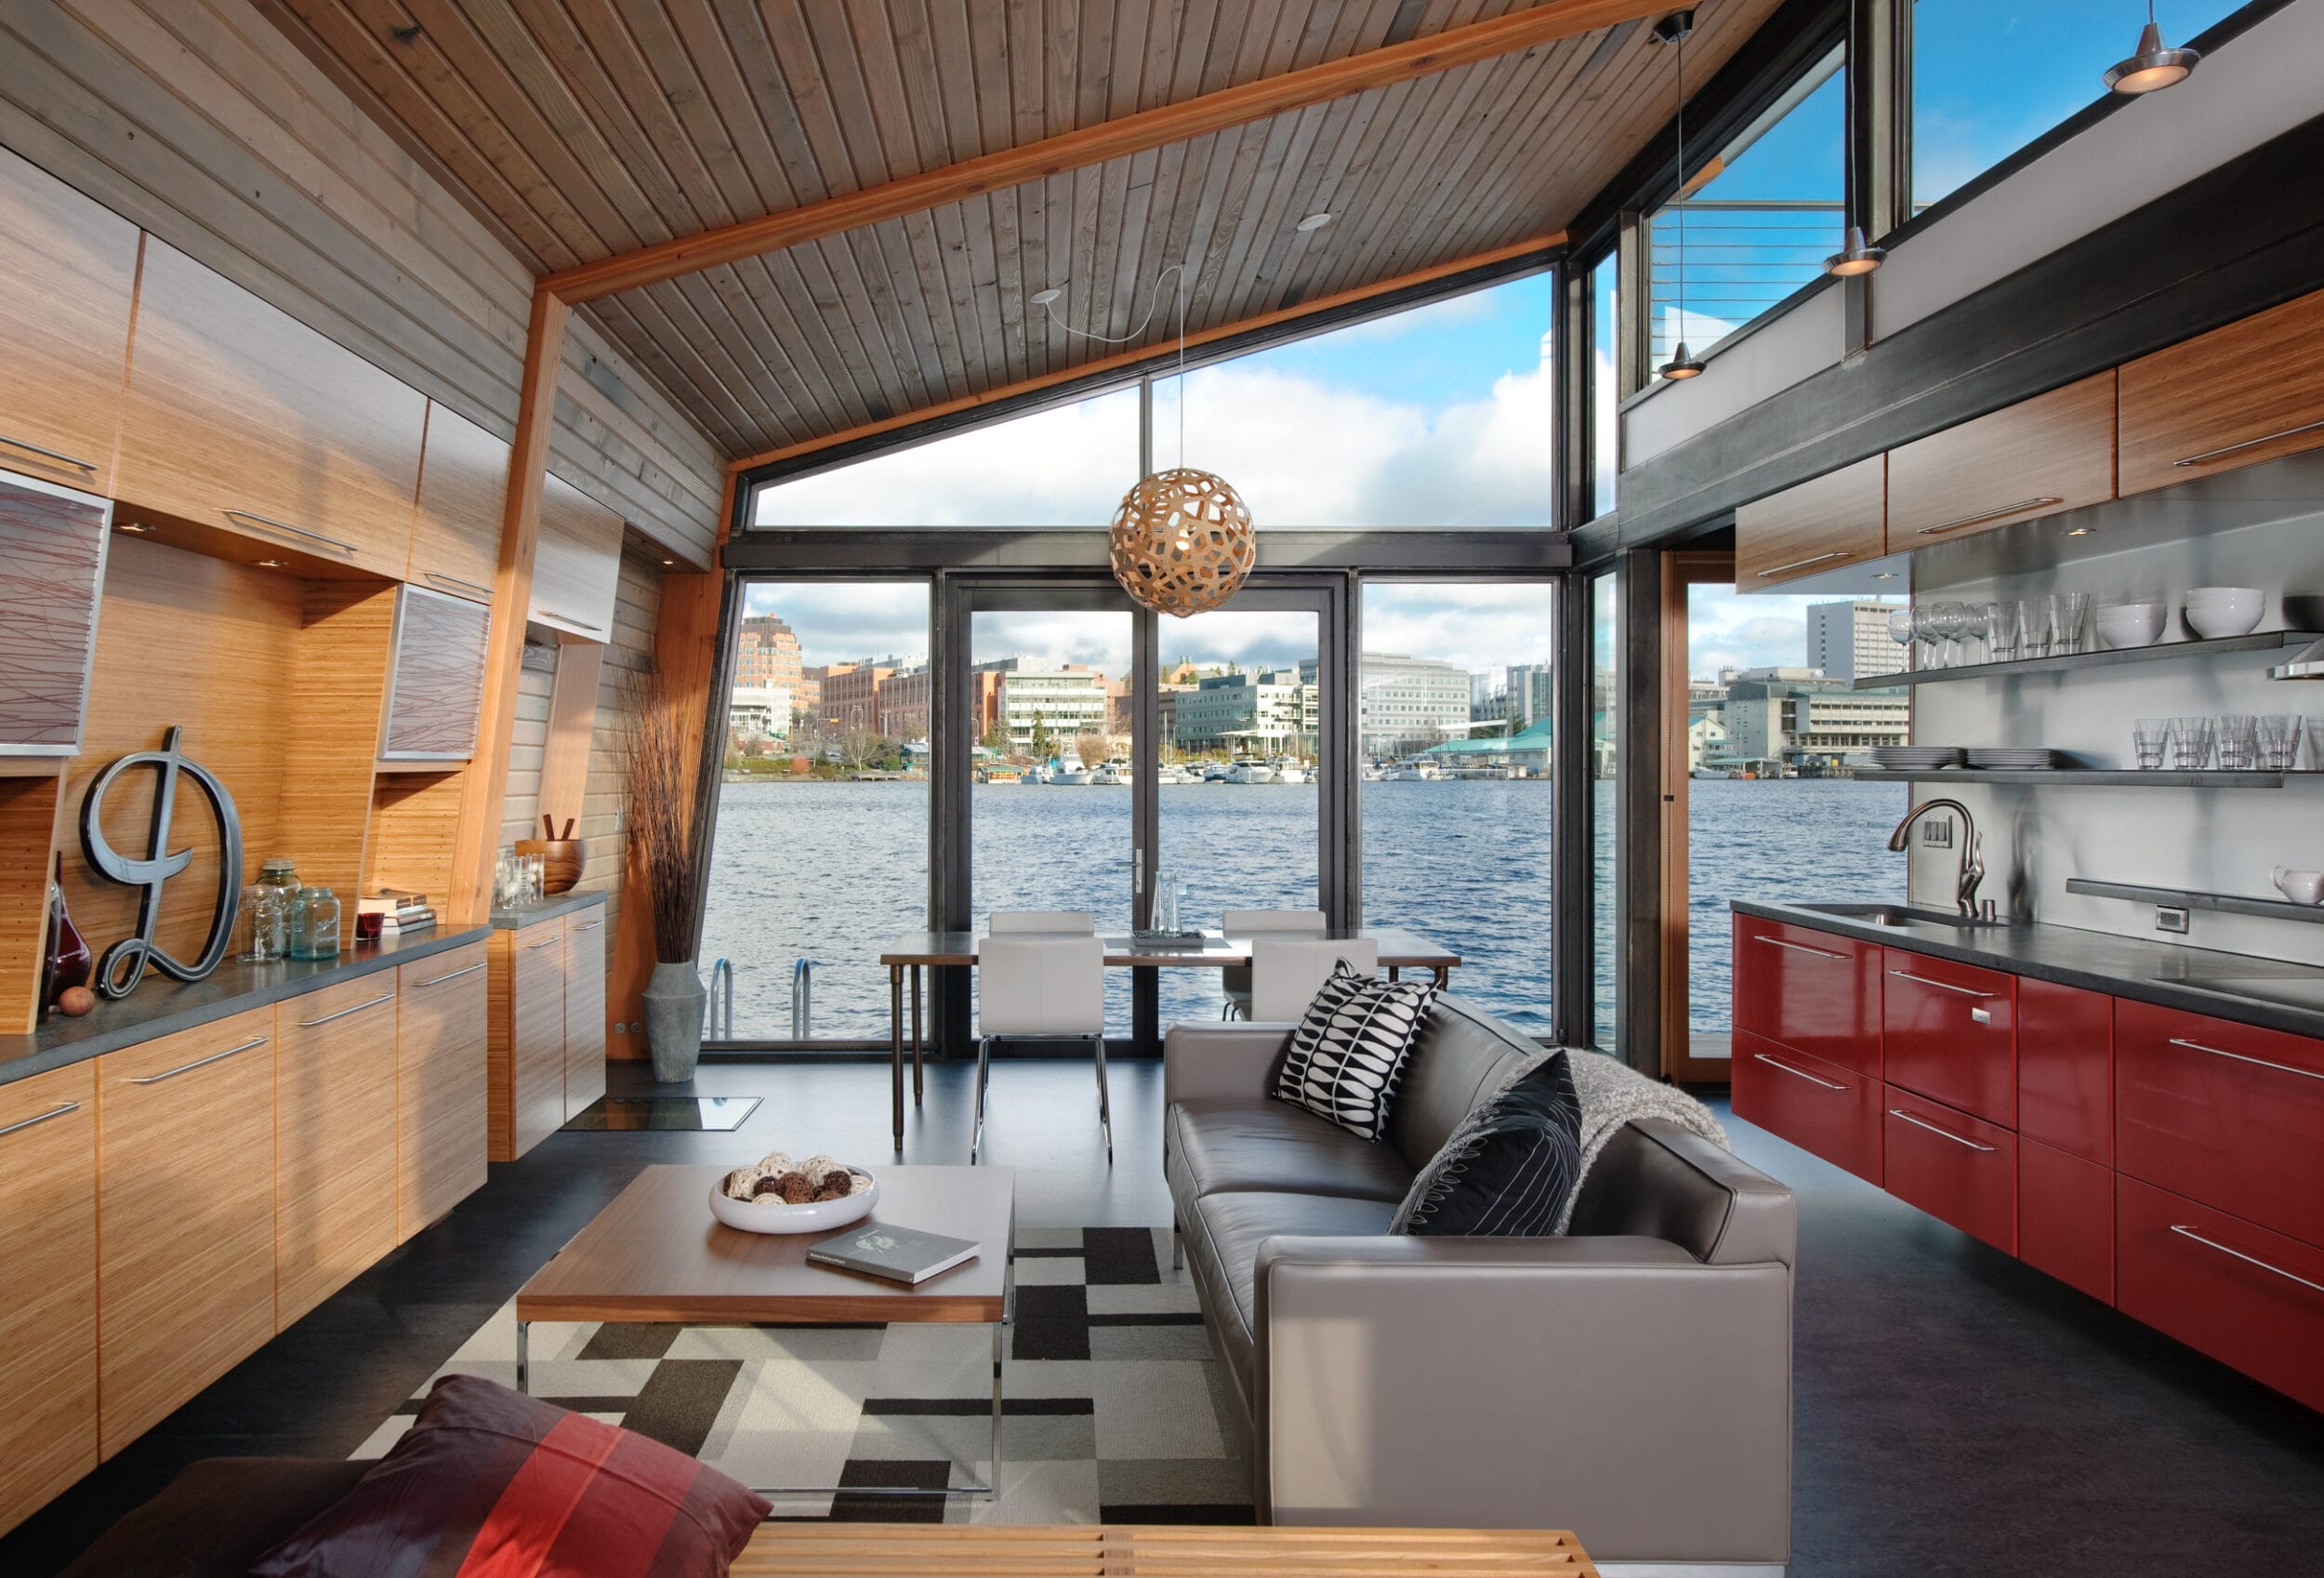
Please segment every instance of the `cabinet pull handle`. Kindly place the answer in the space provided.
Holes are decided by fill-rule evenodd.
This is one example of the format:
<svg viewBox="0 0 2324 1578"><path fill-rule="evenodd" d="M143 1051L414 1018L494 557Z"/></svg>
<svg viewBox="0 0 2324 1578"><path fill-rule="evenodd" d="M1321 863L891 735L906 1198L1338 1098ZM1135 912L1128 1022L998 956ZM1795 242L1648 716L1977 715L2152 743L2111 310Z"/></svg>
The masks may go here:
<svg viewBox="0 0 2324 1578"><path fill-rule="evenodd" d="M314 1028L395 1000L395 993L390 992L323 1016L314 1020L298 1022L299 1028Z"/></svg>
<svg viewBox="0 0 2324 1578"><path fill-rule="evenodd" d="M579 628L594 631L602 631L602 626L570 615L544 608L540 612L540 617L555 620Z"/></svg>
<svg viewBox="0 0 2324 1578"><path fill-rule="evenodd" d="M1935 535L1992 520L2027 510L2059 505L2065 501L2059 496L2042 496L2028 498L1959 519L1919 529L1917 535Z"/></svg>
<svg viewBox="0 0 2324 1578"><path fill-rule="evenodd" d="M0 1137L38 1125L78 1110L81 1104L74 1101L68 1101L49 1110L0 1128Z"/></svg>
<svg viewBox="0 0 2324 1578"><path fill-rule="evenodd" d="M1898 1108L1888 1108L1888 1114L1969 1149L1984 1153L1993 1153L1997 1147L1964 1138L1936 1125L1925 1121Z"/></svg>
<svg viewBox="0 0 2324 1578"><path fill-rule="evenodd" d="M268 1043L271 1038L260 1036L227 1050L191 1062L156 1075L132 1079L127 1083L143 1086L161 1082Z"/></svg>
<svg viewBox="0 0 2324 1578"><path fill-rule="evenodd" d="M490 600L494 595L492 589L463 578L430 570L424 572L425 578L441 586L459 589L476 593Z"/></svg>
<svg viewBox="0 0 2324 1578"><path fill-rule="evenodd" d="M1829 960L1842 961L1849 959L1850 955L1811 947L1767 935L1754 934L1754 940L1772 946L1807 953Z"/></svg>
<svg viewBox="0 0 2324 1578"><path fill-rule="evenodd" d="M1824 1080L1762 1054L1754 1053L1753 1057L1760 1062L1830 1091L1846 1091L1848 1086Z"/></svg>
<svg viewBox="0 0 2324 1578"><path fill-rule="evenodd" d="M2289 437L2324 428L2324 419L2289 428L2174 460L2174 468L2187 468Z"/></svg>
<svg viewBox="0 0 2324 1578"><path fill-rule="evenodd" d="M0 444L14 449L50 459L85 471L95 473L99 469L95 463L60 452L6 435L0 435Z"/></svg>
<svg viewBox="0 0 2324 1578"><path fill-rule="evenodd" d="M562 940L560 936L552 936L528 946L528 949L535 950L554 945Z"/></svg>
<svg viewBox="0 0 2324 1578"><path fill-rule="evenodd" d="M2171 1045L2311 1080L2324 1081L2324 1074L2310 1070L2230 1052L2179 1038L2171 1038L2167 1043Z"/></svg>
<svg viewBox="0 0 2324 1578"><path fill-rule="evenodd" d="M329 536L239 509L228 509L221 511L228 516L324 544L341 552L352 554L360 551L355 545Z"/></svg>
<svg viewBox="0 0 2324 1578"><path fill-rule="evenodd" d="M1974 989L1920 975L1902 970L1890 970L1889 975L1923 986L1981 1000L1992 999L1997 994Z"/></svg>
<svg viewBox="0 0 2324 1578"><path fill-rule="evenodd" d="M2324 1294L2324 1285L2309 1280L2211 1239L2188 1226L2172 1224L2168 1227L2171 1232L2193 1240L2217 1252L2266 1271L2315 1292Z"/></svg>
<svg viewBox="0 0 2324 1578"><path fill-rule="evenodd" d="M1833 560L1850 558L1854 556L1853 550L1834 550L1756 572L1758 578L1768 578L1811 565Z"/></svg>
<svg viewBox="0 0 2324 1578"><path fill-rule="evenodd" d="M584 932L597 928L602 924L602 921L594 921L572 929L576 932Z"/></svg>
<svg viewBox="0 0 2324 1578"><path fill-rule="evenodd" d="M414 983L418 988L427 988L487 968L489 961L475 964L440 975Z"/></svg>

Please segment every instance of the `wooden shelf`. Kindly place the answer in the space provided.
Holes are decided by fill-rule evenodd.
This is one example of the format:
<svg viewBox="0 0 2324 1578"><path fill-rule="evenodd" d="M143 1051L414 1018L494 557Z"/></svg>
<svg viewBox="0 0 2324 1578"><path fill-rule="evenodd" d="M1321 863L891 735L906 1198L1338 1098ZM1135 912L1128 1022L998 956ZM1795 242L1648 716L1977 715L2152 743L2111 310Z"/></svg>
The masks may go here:
<svg viewBox="0 0 2324 1578"><path fill-rule="evenodd" d="M2258 632L2229 638L2199 639L2118 649L2105 649L2054 656L1960 666L1865 677L1852 682L1852 689L1866 690L1975 679L1990 679L2185 656L2199 656L2246 650L2277 650L2304 646L2317 640L2318 632L2290 630Z"/></svg>
<svg viewBox="0 0 2324 1578"><path fill-rule="evenodd" d="M2068 893L2179 908L2324 923L2324 905L2304 905L2283 899L2177 889L2073 878L2065 884Z"/></svg>
<svg viewBox="0 0 2324 1578"><path fill-rule="evenodd" d="M2053 785L2079 787L2195 788L2231 789L2278 789L2290 780L2324 777L2324 774L2310 772L2075 769L1985 770L1955 767L1925 770L1856 769L1854 776L1859 780L1895 782L1948 782L1963 784Z"/></svg>

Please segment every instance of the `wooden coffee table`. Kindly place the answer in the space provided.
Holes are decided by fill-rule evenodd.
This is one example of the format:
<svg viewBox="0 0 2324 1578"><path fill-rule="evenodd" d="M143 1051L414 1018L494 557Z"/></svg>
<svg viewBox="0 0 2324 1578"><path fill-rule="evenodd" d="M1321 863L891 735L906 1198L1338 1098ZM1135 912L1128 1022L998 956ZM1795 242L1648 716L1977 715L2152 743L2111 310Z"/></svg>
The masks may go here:
<svg viewBox="0 0 2324 1578"><path fill-rule="evenodd" d="M701 1326L815 1325L910 1322L988 1324L992 1327L992 1472L984 1483L957 1487L760 1487L761 1494L991 1494L997 1481L1001 1452L1003 1344L1013 1304L1013 1171L1005 1167L895 1165L878 1170L879 1200L868 1219L976 1240L982 1247L977 1256L915 1287L809 1263L806 1252L831 1234L759 1235L724 1227L711 1216L706 1197L726 1168L659 1164L646 1169L518 1293L517 1386L529 1391L529 1326L535 1320L660 1322Z"/></svg>

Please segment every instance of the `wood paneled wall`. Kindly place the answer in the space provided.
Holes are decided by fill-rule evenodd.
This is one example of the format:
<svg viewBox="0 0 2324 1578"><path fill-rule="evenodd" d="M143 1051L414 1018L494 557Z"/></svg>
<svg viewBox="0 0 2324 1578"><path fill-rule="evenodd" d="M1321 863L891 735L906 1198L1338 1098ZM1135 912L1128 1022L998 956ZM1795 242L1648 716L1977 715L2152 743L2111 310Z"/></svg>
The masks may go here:
<svg viewBox="0 0 2324 1578"><path fill-rule="evenodd" d="M245 0L0 0L0 142L393 375L505 439L514 431L533 281L500 234L427 172ZM549 463L686 564L707 564L715 541L723 460L707 437L587 321L576 317L565 343Z"/></svg>
<svg viewBox="0 0 2324 1578"><path fill-rule="evenodd" d="M540 825L539 792L558 649L551 645L529 645L521 673L509 754L509 766L499 842L504 846L537 834Z"/></svg>

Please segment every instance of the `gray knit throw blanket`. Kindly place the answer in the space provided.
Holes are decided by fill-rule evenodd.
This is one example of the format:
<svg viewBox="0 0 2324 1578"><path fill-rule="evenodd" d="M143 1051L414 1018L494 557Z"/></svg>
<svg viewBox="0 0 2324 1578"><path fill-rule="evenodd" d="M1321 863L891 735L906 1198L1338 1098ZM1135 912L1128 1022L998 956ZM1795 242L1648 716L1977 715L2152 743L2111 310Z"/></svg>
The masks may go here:
<svg viewBox="0 0 2324 1578"><path fill-rule="evenodd" d="M1568 1230L1573 1213L1594 1161L1616 1132L1633 1120L1650 1118L1667 1119L1731 1151L1727 1135L1711 1112L1702 1103L1675 1086L1652 1080L1612 1057L1587 1049L1567 1047L1569 1067L1581 1111L1579 1173L1554 1229L1561 1236Z"/></svg>

